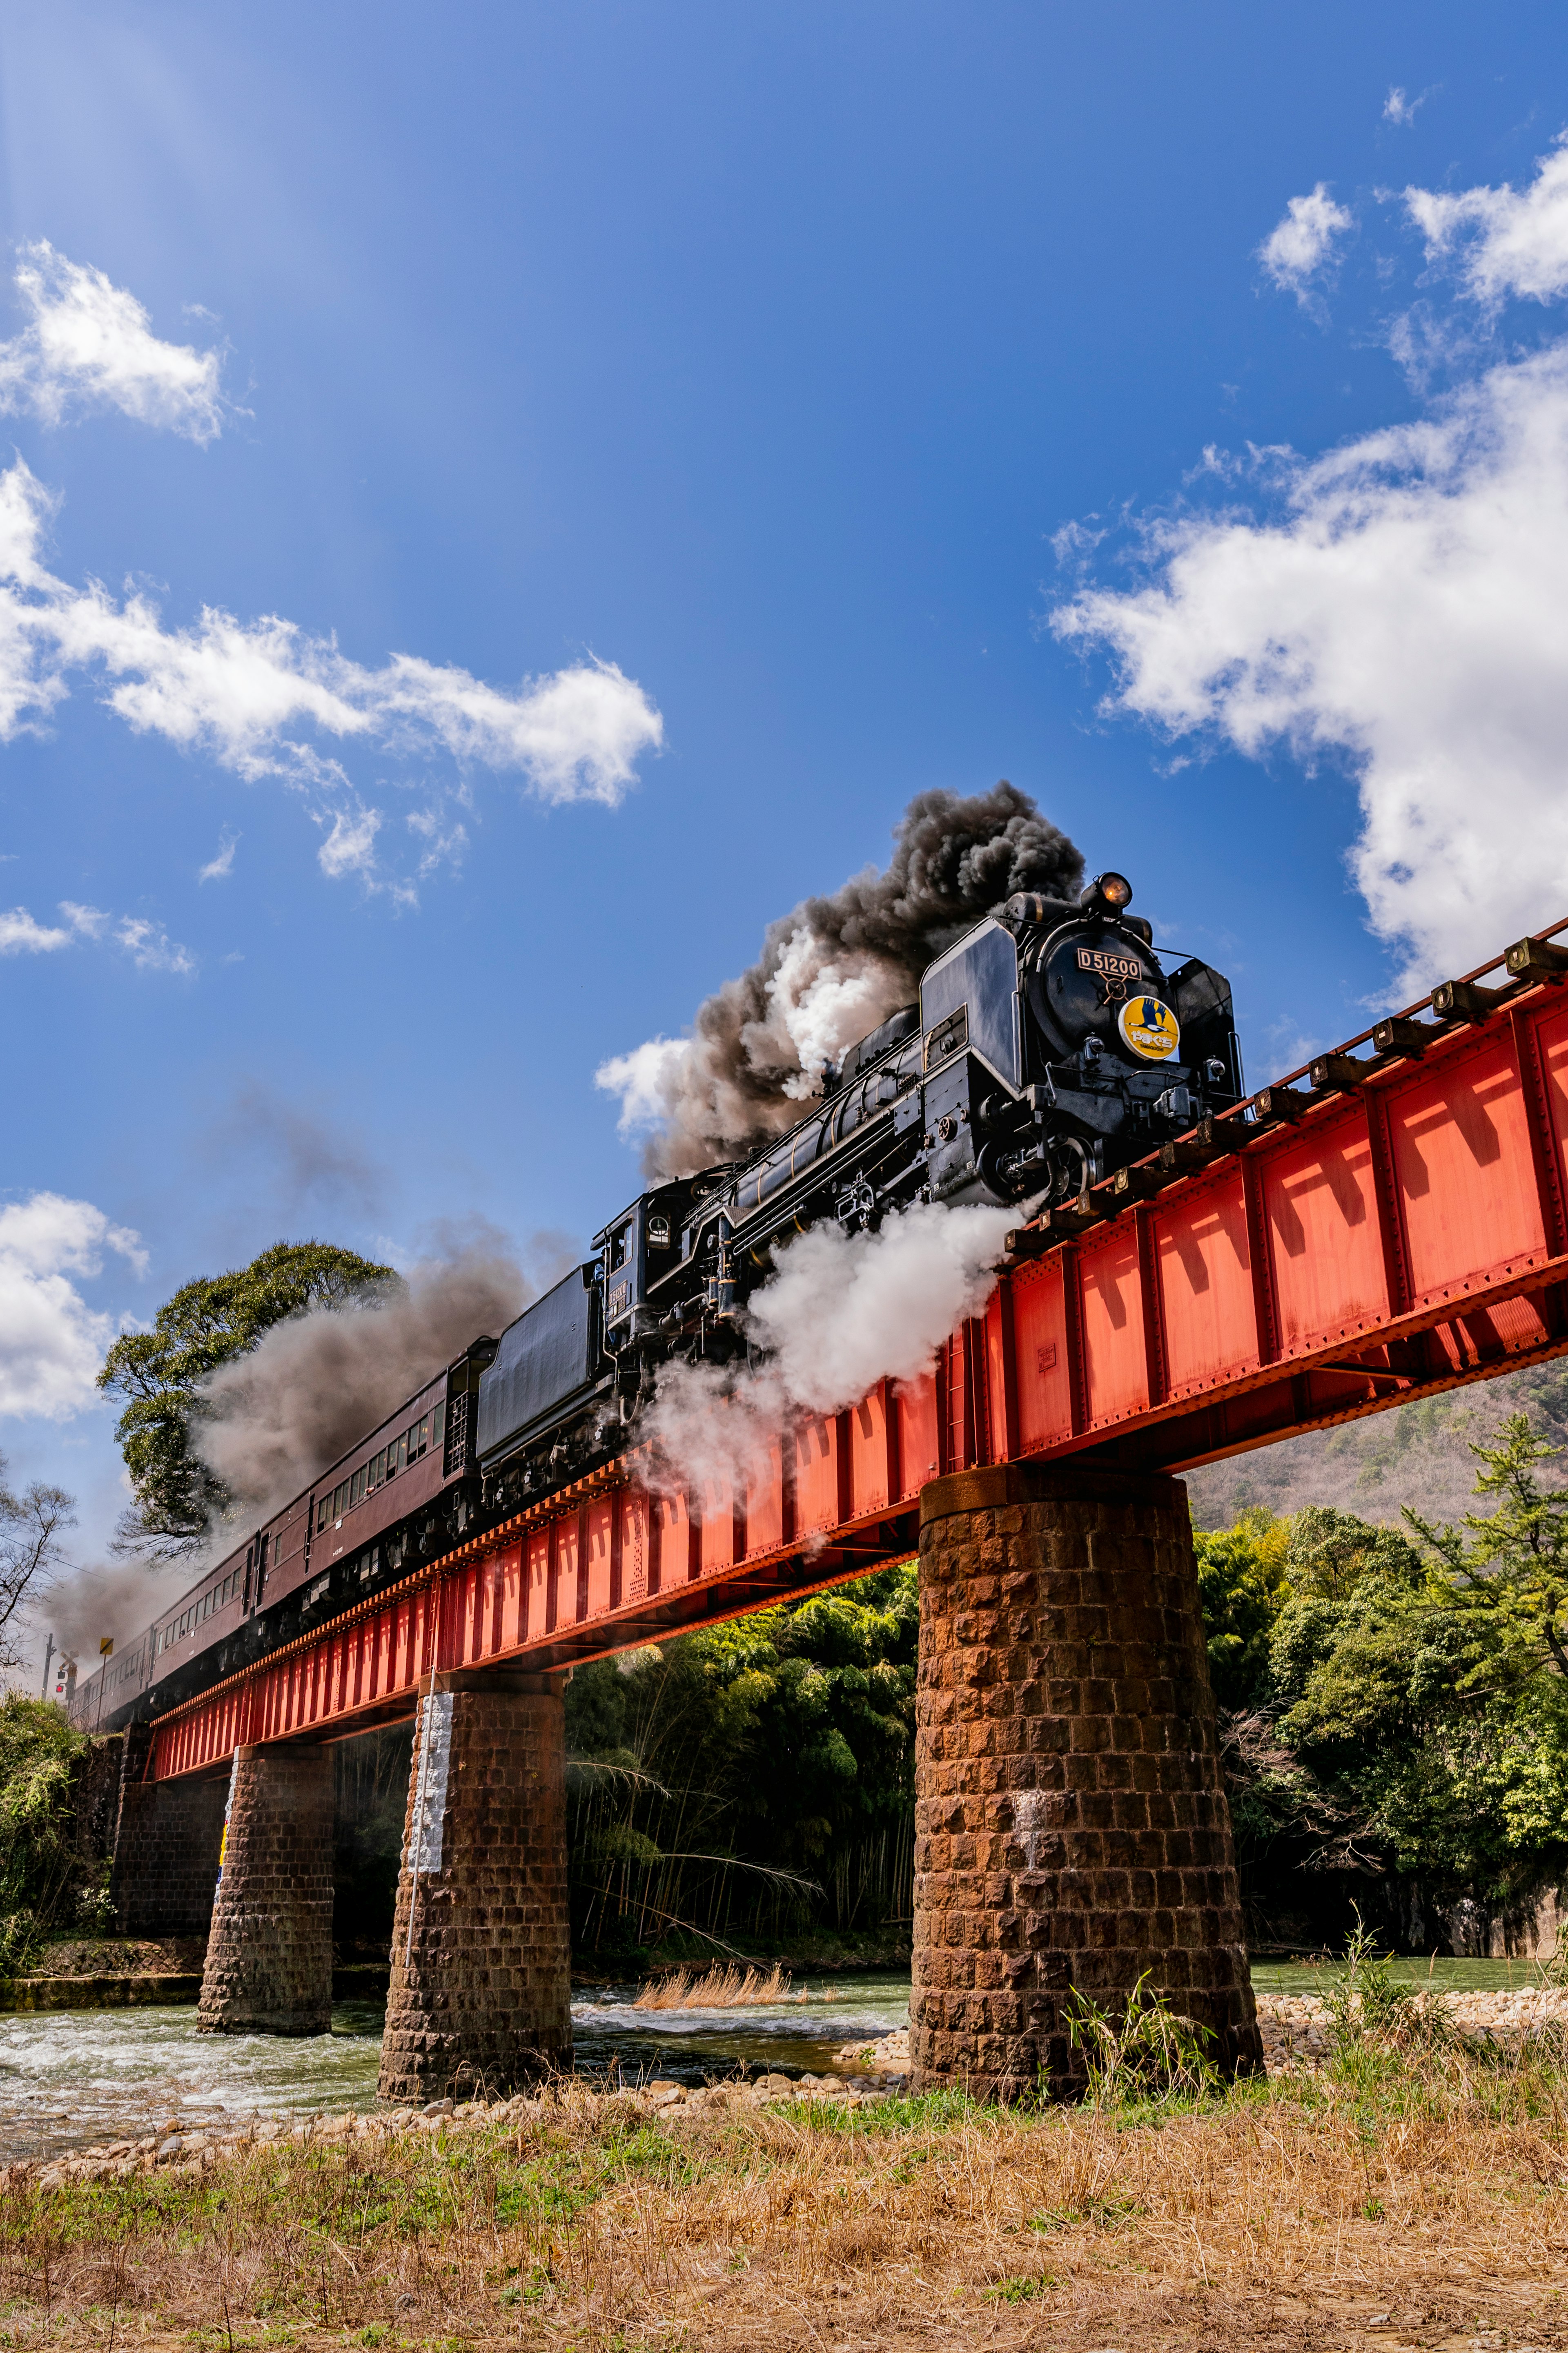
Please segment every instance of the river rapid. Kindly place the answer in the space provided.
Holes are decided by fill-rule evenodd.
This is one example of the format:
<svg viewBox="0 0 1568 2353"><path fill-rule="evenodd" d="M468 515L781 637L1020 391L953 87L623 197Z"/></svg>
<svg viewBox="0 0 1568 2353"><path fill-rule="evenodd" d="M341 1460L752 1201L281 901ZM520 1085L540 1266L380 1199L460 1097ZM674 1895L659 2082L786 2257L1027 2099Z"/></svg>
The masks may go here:
<svg viewBox="0 0 1568 2353"><path fill-rule="evenodd" d="M174 2126L222 2128L265 2116L370 2109L375 2101L383 2018L381 2005L353 2003L334 2008L329 2034L300 2039L200 2034L194 2006L0 2015L0 2162L49 2155ZM808 2000L748 2010L646 2011L633 2008L634 1987L579 1989L573 2004L577 2072L596 2079L617 2071L628 2082L659 2076L693 2084L759 2065L786 2073L823 2072L846 2042L870 2040L908 2023L909 1977L847 1976L807 1987Z"/></svg>

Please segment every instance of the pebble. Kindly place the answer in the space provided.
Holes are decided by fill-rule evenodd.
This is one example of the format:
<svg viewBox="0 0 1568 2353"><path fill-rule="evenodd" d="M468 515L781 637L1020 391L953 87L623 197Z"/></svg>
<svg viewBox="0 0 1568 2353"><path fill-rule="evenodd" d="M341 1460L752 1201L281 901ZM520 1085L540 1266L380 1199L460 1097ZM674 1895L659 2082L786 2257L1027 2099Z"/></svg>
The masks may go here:
<svg viewBox="0 0 1568 2353"><path fill-rule="evenodd" d="M258 2147L381 2140L402 2133L469 2130L497 2125L520 2126L539 2117L546 2103L538 2095L518 2094L508 2101L435 2102L423 2110L392 2109L368 2116L347 2112L311 2116L300 2120L265 2119L228 2132L163 2130L133 2143L122 2141L52 2158L0 2165L0 2190L26 2185L52 2191L79 2181L115 2179L163 2168L199 2173L222 2159L237 2158ZM595 2097L644 2114L737 2104L758 2105L829 2099L860 2106L879 2095L868 2087L833 2076L790 2077L773 2073L750 2084L742 2080L691 2087L663 2078L638 2085L576 2087Z"/></svg>

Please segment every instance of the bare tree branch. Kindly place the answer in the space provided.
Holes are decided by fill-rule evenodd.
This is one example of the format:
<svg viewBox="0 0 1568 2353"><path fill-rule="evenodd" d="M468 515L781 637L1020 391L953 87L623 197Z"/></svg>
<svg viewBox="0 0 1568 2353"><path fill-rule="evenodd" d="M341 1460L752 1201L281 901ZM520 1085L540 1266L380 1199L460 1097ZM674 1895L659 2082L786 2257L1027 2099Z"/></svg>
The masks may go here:
<svg viewBox="0 0 1568 2353"><path fill-rule="evenodd" d="M58 1487L34 1481L19 1497L5 1485L5 1461L0 1455L0 1670L11 1670L21 1663L16 1618L26 1600L36 1600L49 1589L63 1561L63 1534L76 1524L74 1498Z"/></svg>

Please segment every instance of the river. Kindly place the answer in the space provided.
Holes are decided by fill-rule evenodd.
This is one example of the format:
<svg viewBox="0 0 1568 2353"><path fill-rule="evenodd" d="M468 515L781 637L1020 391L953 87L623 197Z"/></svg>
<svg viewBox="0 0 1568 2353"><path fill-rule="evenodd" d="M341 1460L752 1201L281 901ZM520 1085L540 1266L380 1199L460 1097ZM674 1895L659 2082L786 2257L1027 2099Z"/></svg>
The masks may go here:
<svg viewBox="0 0 1568 2353"><path fill-rule="evenodd" d="M197 2032L195 2006L0 2015L0 2161L148 2134L168 2123L229 2125L255 2116L368 2108L374 2103L383 2017L380 2005L352 2003L334 2008L330 2034L290 2040L261 2035L210 2036ZM580 1989L573 2005L578 2072L599 2078L617 2068L630 2081L659 2075L693 2084L760 2063L791 2072L822 2072L844 2042L872 2039L907 2022L910 1982L907 1977L850 1975L807 1986L807 2002L734 2010L642 2011L631 2006L635 1987Z"/></svg>
<svg viewBox="0 0 1568 2353"><path fill-rule="evenodd" d="M195 2006L0 2015L0 2159L36 2156L146 2133L167 2123L233 2123L253 2116L369 2108L374 2101L383 2015L380 2005L354 2002L335 2008L330 2034L297 2040L199 2035ZM577 2071L599 2078L617 2069L630 2081L661 2075L691 2084L759 2065L793 2073L824 2071L846 2042L868 2040L908 2023L909 1976L848 1975L806 1984L807 2001L740 2010L646 2011L633 2007L634 1987L578 1989L573 2004ZM1531 1962L1423 1960L1396 1962L1397 1974L1454 1990L1536 1982ZM1299 1964L1259 1963L1252 1973L1258 1991L1313 1991L1321 1984L1319 1971Z"/></svg>

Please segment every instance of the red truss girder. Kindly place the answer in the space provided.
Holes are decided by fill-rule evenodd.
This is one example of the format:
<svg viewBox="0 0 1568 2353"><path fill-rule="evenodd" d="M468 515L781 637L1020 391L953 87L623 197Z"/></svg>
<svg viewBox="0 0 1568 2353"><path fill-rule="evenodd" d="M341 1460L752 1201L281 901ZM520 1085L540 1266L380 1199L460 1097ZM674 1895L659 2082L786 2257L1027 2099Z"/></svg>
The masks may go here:
<svg viewBox="0 0 1568 2353"><path fill-rule="evenodd" d="M418 1680L428 1672L508 1662L554 1670L838 1582L913 1552L921 1487L936 1475L981 1463L1083 1454L1128 1467L1181 1469L1568 1350L1568 995L1548 981L1457 1027L1397 1025L1400 1050L1352 1063L1338 1056L1321 1089L1258 1098L1261 1117L1218 1124L1226 1155L1187 1176L1147 1165L1121 1182L1154 1196L1059 1240L1050 1221L1023 1233L986 1313L954 1334L929 1377L900 1387L886 1381L852 1410L804 1426L742 1494L717 1485L689 1495L652 1496L625 1463L583 1482L160 1719L147 1770L158 1778L215 1767L241 1742L350 1734L412 1714Z"/></svg>

